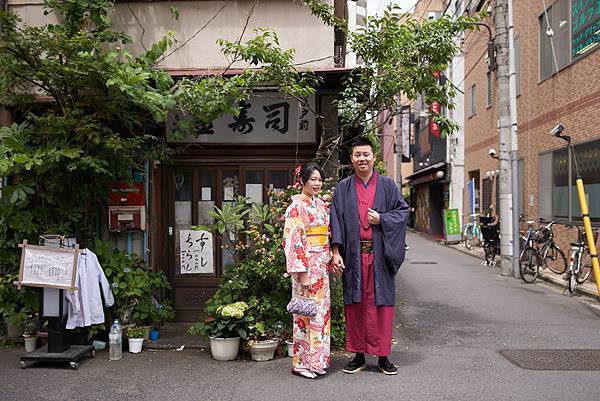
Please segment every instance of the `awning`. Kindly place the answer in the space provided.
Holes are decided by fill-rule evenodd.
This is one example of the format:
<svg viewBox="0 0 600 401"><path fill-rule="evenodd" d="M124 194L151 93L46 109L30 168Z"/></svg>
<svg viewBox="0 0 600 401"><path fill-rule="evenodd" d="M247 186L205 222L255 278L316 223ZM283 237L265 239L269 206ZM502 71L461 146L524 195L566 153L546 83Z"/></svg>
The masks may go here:
<svg viewBox="0 0 600 401"><path fill-rule="evenodd" d="M446 177L446 167L447 163L442 161L435 164L419 170L410 175L406 177L409 186L414 186L437 181L445 181Z"/></svg>
<svg viewBox="0 0 600 401"><path fill-rule="evenodd" d="M170 68L162 68L162 70L168 73L172 76L207 76L224 74L228 76L241 74L245 69L234 68L226 70L223 68ZM340 67L336 67L306 68L300 67L296 70L303 72L311 71L318 75L333 74L341 74L350 72L354 70L353 68Z"/></svg>

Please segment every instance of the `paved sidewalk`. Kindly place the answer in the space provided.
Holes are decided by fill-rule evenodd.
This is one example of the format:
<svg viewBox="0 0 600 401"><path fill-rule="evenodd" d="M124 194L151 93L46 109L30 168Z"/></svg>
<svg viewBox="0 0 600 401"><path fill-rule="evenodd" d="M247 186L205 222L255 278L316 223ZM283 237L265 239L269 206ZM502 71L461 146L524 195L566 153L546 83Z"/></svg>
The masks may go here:
<svg viewBox="0 0 600 401"><path fill-rule="evenodd" d="M559 287L568 293L567 284L562 275L553 274L549 269L540 269L538 279ZM464 243L452 244L446 244L442 242L439 242L440 244L456 250L463 253L477 258L482 261L485 260L483 248L474 246L471 250L467 250ZM592 276L584 283L578 285L575 296L577 294L592 298L595 300L600 301L600 297L598 296L596 284L591 280ZM499 261L499 257L496 258L497 264ZM592 271L591 276L593 275Z"/></svg>

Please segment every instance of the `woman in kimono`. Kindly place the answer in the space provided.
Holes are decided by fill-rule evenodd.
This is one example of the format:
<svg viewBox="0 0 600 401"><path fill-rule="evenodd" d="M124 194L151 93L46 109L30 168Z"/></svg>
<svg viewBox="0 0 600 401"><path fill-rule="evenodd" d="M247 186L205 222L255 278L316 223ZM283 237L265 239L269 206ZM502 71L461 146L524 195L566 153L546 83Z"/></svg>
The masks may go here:
<svg viewBox="0 0 600 401"><path fill-rule="evenodd" d="M286 256L287 271L292 277L292 296L310 297L317 302L317 315L311 318L300 315L293 315L293 365L292 374L311 379L325 374L330 362L330 298L328 265L330 260L329 237L329 211L323 201L316 196L321 191L324 175L322 169L314 164L305 164L300 171L300 182L302 186L302 193L292 197L292 202L286 210L283 243Z"/></svg>

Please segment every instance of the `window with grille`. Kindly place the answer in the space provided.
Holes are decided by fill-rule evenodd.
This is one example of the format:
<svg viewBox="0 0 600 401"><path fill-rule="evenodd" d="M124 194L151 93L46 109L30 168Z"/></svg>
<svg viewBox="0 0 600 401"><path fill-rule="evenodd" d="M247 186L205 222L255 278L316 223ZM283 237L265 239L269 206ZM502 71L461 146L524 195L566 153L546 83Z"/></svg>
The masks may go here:
<svg viewBox="0 0 600 401"><path fill-rule="evenodd" d="M492 205L492 191L493 187L491 178L485 178L482 182L482 198L481 211L483 214L487 213Z"/></svg>
<svg viewBox="0 0 600 401"><path fill-rule="evenodd" d="M492 106L492 92L493 94L492 86L493 82L492 81L492 75L490 71L488 71L487 74L487 90L486 103L486 107L489 108Z"/></svg>
<svg viewBox="0 0 600 401"><path fill-rule="evenodd" d="M560 70L570 64L570 27L569 0L558 0L553 4L544 12L539 16L540 40L539 60L540 76L540 81L545 80Z"/></svg>
<svg viewBox="0 0 600 401"><path fill-rule="evenodd" d="M581 219L581 214L575 182L576 176L575 163L570 153L565 148L542 154L538 157L539 180L539 216L547 219L556 218L572 221ZM600 198L600 139L595 141L578 144L574 148L580 173L584 183L591 221L600 222L600 202L596 201Z"/></svg>
<svg viewBox="0 0 600 401"><path fill-rule="evenodd" d="M470 89L469 91L469 95L468 99L469 99L467 106L468 112L468 117L473 117L476 113L476 84L473 84Z"/></svg>
<svg viewBox="0 0 600 401"><path fill-rule="evenodd" d="M521 85L520 70L520 38L518 37L514 39L514 49L515 71L516 94L517 97L521 94L521 90L520 83Z"/></svg>

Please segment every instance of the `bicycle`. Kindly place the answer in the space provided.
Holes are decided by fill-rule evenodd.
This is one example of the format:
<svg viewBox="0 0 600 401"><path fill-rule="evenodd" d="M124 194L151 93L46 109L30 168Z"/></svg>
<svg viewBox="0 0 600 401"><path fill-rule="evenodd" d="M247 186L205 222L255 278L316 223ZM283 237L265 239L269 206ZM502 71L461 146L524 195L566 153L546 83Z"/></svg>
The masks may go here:
<svg viewBox="0 0 600 401"><path fill-rule="evenodd" d="M535 231L533 227L534 220L529 220L527 223L527 230L524 237L523 235L520 239L522 244L519 259L519 269L520 275L523 281L529 284L534 282L537 278L539 274L539 267L542 263L540 254L538 250L534 245L533 239L535 235Z"/></svg>
<svg viewBox="0 0 600 401"><path fill-rule="evenodd" d="M477 219L478 219L479 214L472 214L473 221L464 225L463 231L463 235L465 246L467 250L471 250L473 246L476 242L479 247L483 242L483 238L480 226Z"/></svg>
<svg viewBox="0 0 600 401"><path fill-rule="evenodd" d="M535 240L540 247L541 245L541 250L539 250L543 264L542 265L543 269L547 268L556 274L563 274L567 269L567 260L565 254L555 242L552 226L558 222L554 221L554 220L539 228L536 233ZM540 222L544 222L542 219Z"/></svg>
<svg viewBox="0 0 600 401"><path fill-rule="evenodd" d="M499 250L500 248L500 231L499 222L495 216L490 216L488 213L488 216L480 216L481 227L481 231L484 241L483 245L485 257L484 265L491 266L495 266L496 264L495 259L496 255L500 254Z"/></svg>
<svg viewBox="0 0 600 401"><path fill-rule="evenodd" d="M539 265L543 269L547 268L556 274L563 274L567 268L567 261L564 253L554 241L554 235L552 227L557 221L552 221L540 227L536 230L532 228L534 221L530 219L527 223L528 228L525 236L521 236L521 251L519 261L519 269L521 277L526 283L533 283L539 275ZM536 263L534 267L534 258ZM541 219L541 223L545 222Z"/></svg>
<svg viewBox="0 0 600 401"><path fill-rule="evenodd" d="M565 278L569 292L573 293L576 289L578 285L584 283L589 277L591 272L592 266L591 258L587 244L586 233L579 226L567 225L569 229L576 227L578 232L578 237L577 241L571 243L571 252L569 262L569 266Z"/></svg>

